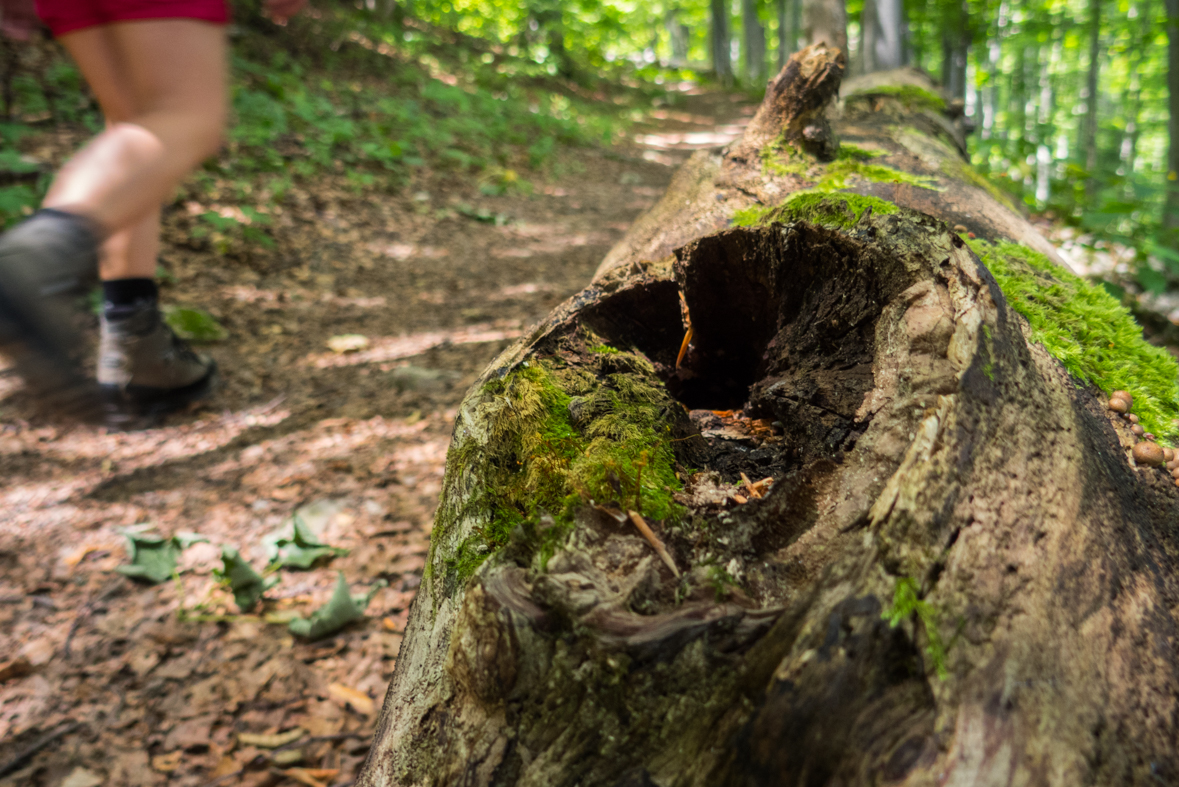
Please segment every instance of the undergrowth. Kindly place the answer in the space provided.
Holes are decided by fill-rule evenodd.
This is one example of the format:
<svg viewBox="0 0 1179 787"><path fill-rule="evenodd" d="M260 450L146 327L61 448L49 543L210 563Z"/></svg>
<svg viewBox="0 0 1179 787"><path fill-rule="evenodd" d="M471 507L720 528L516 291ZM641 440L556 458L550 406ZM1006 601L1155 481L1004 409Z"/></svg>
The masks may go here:
<svg viewBox="0 0 1179 787"><path fill-rule="evenodd" d="M943 680L948 676L946 665L947 649L942 641L939 629L939 615L933 606L919 597L919 589L916 582L910 577L899 577L896 581L893 600L891 608L884 611L882 617L894 628L907 618L914 616L920 621L926 633L927 644L925 650L939 678Z"/></svg>
<svg viewBox="0 0 1179 787"><path fill-rule="evenodd" d="M675 458L672 448L672 408L676 407L649 362L636 354L597 347L587 370L560 366L558 361L534 360L503 378L485 384L480 415L485 424L486 440L469 440L452 448L446 473L466 473L479 480L479 487L454 518L471 518L483 523L449 555L431 555L430 571L443 570L449 580L465 582L488 557L508 543L514 530L520 527L543 565L571 529L576 508L589 502L618 504L622 509L632 509L653 520L675 520L683 514L672 494L681 487L675 472ZM440 521L438 532L442 536L455 522Z"/></svg>
<svg viewBox="0 0 1179 787"><path fill-rule="evenodd" d="M225 148L186 183L181 198L227 200L260 208L280 202L295 185L311 186L325 174L341 175L354 190L397 190L420 168L482 174L481 187L488 193L531 189L521 172L548 173L562 147L609 144L656 95L655 87L604 87L601 95L590 95L584 87L537 73L528 59L473 51L451 42L444 46L424 33L410 34L362 13L342 8L318 10L277 32L243 23L232 45L231 97L233 113ZM43 195L51 178L46 163L29 157L46 119L59 128L73 127L81 138L102 128L101 116L76 69L54 44L35 44L46 49L16 62L27 63L13 81L11 120L0 127L0 228L28 214Z"/></svg>
<svg viewBox="0 0 1179 787"><path fill-rule="evenodd" d="M1134 397L1133 410L1144 428L1171 444L1179 435L1175 419L1179 418L1179 363L1166 349L1148 344L1132 314L1101 286L1094 285L1052 263L1046 256L1017 244L1004 242L995 245L980 239L966 241L994 276L1011 307L1028 319L1032 341L1038 342L1079 381L1093 384L1107 395L1116 390L1128 390Z"/></svg>

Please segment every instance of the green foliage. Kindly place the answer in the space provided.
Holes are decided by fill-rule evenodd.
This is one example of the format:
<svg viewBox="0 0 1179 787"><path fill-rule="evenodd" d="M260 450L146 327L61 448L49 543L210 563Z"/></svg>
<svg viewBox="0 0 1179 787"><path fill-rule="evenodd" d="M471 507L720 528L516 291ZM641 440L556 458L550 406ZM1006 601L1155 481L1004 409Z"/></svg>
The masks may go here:
<svg viewBox="0 0 1179 787"><path fill-rule="evenodd" d="M431 554L431 571L437 565L457 581L464 581L493 553L504 546L518 526L529 536L543 565L573 524L574 509L590 501L611 502L638 510L650 520L677 519L683 512L672 496L681 486L675 472L675 458L671 445L671 408L676 407L649 362L637 354L619 351L592 355L593 374L560 367L554 361L534 360L484 388L487 403L482 416L491 439L479 446L472 443L451 450L447 471L478 479L478 489L468 504L467 513L481 512L487 522L448 556Z"/></svg>
<svg viewBox="0 0 1179 787"><path fill-rule="evenodd" d="M121 531L126 539L129 563L115 567L118 572L132 578L142 580L152 584L157 584L168 580L176 573L178 559L183 550L195 543L208 541L198 534L182 532L170 537L166 537L147 532L151 525L143 525L125 529Z"/></svg>
<svg viewBox="0 0 1179 787"><path fill-rule="evenodd" d="M203 310L170 306L164 306L161 310L165 321L180 338L197 343L204 343L220 341L226 337L227 333L222 325L211 315Z"/></svg>
<svg viewBox="0 0 1179 787"><path fill-rule="evenodd" d="M339 571L337 584L332 596L324 606L314 612L309 619L300 617L289 622L289 628L294 634L313 640L322 638L338 631L350 623L364 618L364 612L374 594L388 584L384 579L379 580L370 587L367 593L352 595L343 573Z"/></svg>
<svg viewBox="0 0 1179 787"><path fill-rule="evenodd" d="M233 593L236 604L241 611L246 612L253 608L261 599L266 590L277 584L280 580L278 576L264 578L241 556L236 548L223 544L222 551L223 568L213 570L213 575Z"/></svg>
<svg viewBox="0 0 1179 787"><path fill-rule="evenodd" d="M927 644L925 650L939 678L945 680L948 676L946 665L947 649L942 641L939 629L939 615L932 605L920 598L917 582L910 577L899 577L896 581L892 606L883 612L882 617L894 628L906 619L914 617L921 622L926 634Z"/></svg>
<svg viewBox="0 0 1179 787"><path fill-rule="evenodd" d="M990 244L982 240L968 240L970 246L994 276L1011 307L1028 319L1032 341L1038 342L1078 380L1095 385L1108 395L1114 390L1128 390L1134 397L1134 410L1144 428L1169 442L1179 437L1176 421L1179 416L1179 364L1166 349L1148 344L1129 311L1103 287L1089 283L1050 262L1044 255L1013 243Z"/></svg>
<svg viewBox="0 0 1179 787"><path fill-rule="evenodd" d="M299 510L290 518L291 532L289 536L277 533L267 537L264 541L271 567L285 567L307 570L318 560L347 554L349 550L330 546L321 542L310 526L304 520Z"/></svg>

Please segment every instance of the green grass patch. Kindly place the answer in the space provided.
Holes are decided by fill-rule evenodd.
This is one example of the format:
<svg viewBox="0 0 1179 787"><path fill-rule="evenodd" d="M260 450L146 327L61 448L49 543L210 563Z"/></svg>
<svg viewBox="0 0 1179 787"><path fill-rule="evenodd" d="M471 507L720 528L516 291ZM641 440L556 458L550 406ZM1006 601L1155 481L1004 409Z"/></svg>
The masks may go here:
<svg viewBox="0 0 1179 787"><path fill-rule="evenodd" d="M431 555L431 571L441 571L449 581L465 582L486 559L507 544L514 530L521 527L543 566L572 527L575 509L589 502L614 502L654 520L676 520L684 513L672 496L680 488L672 445L672 416L676 407L650 363L637 354L620 351L596 352L606 345L598 345L588 371L559 367L554 361L538 360L486 385L480 415L490 440L457 445L448 459L447 473L465 473L478 480L479 488L456 517L473 517L485 522L449 555ZM440 536L448 525L440 522Z"/></svg>
<svg viewBox="0 0 1179 787"><path fill-rule="evenodd" d="M865 99L875 97L888 97L895 98L910 109L929 109L944 113L947 106L945 100L937 94L915 85L885 85L855 92L844 100L849 103L859 99Z"/></svg>
<svg viewBox="0 0 1179 787"><path fill-rule="evenodd" d="M1091 284L1051 262L1046 256L1014 243L992 244L980 239L966 241L994 276L1011 307L1029 321L1032 341L1038 342L1078 380L1096 385L1106 395L1117 389L1129 391L1134 397L1133 409L1145 430L1171 445L1179 434L1175 421L1179 416L1179 365L1167 350L1148 344L1132 314L1101 286Z"/></svg>

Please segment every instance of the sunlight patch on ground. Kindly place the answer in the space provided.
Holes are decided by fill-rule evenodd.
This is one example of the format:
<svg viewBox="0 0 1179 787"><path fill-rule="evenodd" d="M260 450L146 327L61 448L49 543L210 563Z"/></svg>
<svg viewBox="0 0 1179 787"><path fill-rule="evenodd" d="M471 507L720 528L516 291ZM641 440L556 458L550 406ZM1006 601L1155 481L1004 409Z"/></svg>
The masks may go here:
<svg viewBox="0 0 1179 787"><path fill-rule="evenodd" d="M319 304L354 307L364 309L384 308L387 304L386 296L360 297L346 297L327 292L303 288L286 288L279 290L265 290L249 285L232 285L221 289L222 296L228 299L247 304L260 304L273 308L308 306Z"/></svg>
<svg viewBox="0 0 1179 787"><path fill-rule="evenodd" d="M423 332L396 337L382 337L371 340L370 349L348 354L316 353L306 356L301 363L316 368L334 368L398 360L419 355L433 348L446 345L481 343L515 339L524 333L519 322L493 322L480 324L452 331Z"/></svg>
<svg viewBox="0 0 1179 787"><path fill-rule="evenodd" d="M733 124L717 127L711 131L688 132L672 132L636 135L635 142L642 146L664 150L696 150L727 145L740 137L744 130L744 124Z"/></svg>

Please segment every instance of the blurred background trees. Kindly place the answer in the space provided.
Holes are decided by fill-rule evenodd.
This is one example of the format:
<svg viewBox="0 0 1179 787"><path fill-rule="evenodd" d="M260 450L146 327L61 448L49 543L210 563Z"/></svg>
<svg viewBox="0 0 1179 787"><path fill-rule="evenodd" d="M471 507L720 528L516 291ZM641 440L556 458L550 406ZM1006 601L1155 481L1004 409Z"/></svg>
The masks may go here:
<svg viewBox="0 0 1179 787"><path fill-rule="evenodd" d="M970 142L974 165L1030 208L1076 227L1090 239L1120 242L1139 253L1138 282L1153 292L1179 284L1179 0L512 0L321 0L320 10L369 41L445 59L450 54L490 73L474 77L494 94L511 94L510 87L546 79L563 81L582 91L568 94L573 102L609 85L664 87L688 79L709 78L757 96L791 51L820 38L848 49L850 75L911 64L936 76L975 130ZM13 77L13 43L3 44L0 113L10 117L22 86ZM253 0L238 0L234 11L241 27L264 29ZM306 42L296 59L324 59L329 39ZM74 76L63 65L50 81L49 90L69 90Z"/></svg>

